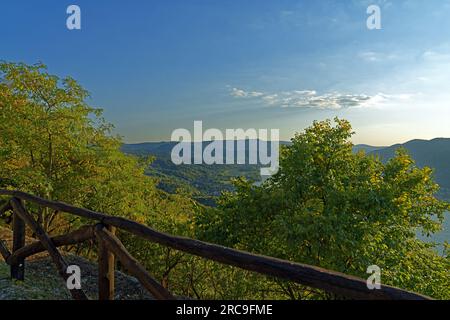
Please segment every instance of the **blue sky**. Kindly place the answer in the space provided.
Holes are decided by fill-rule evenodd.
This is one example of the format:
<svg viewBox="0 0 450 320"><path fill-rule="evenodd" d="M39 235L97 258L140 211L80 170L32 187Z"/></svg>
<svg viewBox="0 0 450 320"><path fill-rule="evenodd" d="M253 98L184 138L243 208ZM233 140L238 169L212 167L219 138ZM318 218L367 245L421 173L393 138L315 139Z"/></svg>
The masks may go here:
<svg viewBox="0 0 450 320"><path fill-rule="evenodd" d="M353 140L357 143L386 145L418 138L450 137L450 0L390 0L255 1L194 0L174 1L116 1L112 0L32 1L19 0L1 4L0 11L0 59L27 63L44 62L53 74L74 76L93 94L90 103L105 110L105 118L116 125L116 131L128 142L168 140L172 131L177 128L192 129L194 120L203 120L205 128L280 128L282 139L287 139L314 121L338 116L350 120L357 134ZM82 17L82 30L69 31L66 27L66 8L71 4L80 5ZM368 30L366 26L367 8L371 3L381 6L382 30Z"/></svg>

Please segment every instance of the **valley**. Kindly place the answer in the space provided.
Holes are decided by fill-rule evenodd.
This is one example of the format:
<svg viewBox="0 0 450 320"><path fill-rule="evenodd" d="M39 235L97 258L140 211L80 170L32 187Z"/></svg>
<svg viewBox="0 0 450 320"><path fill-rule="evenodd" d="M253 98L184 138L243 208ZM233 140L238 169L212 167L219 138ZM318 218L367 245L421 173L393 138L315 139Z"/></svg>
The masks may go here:
<svg viewBox="0 0 450 320"><path fill-rule="evenodd" d="M137 144L123 144L122 149L125 153L143 157L153 156L154 160L145 173L159 179L159 187L165 191L172 193L178 190L182 190L204 205L215 206L215 201L222 192L234 190L230 180L241 176L257 184L261 183L260 165L239 165L235 164L225 165L208 165L204 164L194 165L188 165L184 164L178 165L173 164L170 157L171 151L176 144L175 142L150 142ZM445 159L450 159L450 138L437 138L432 140L413 140L402 144L398 144L386 147L379 147L361 144L354 146L354 153L363 150L366 154L380 157L384 163L395 155L395 151L401 147L406 148L416 162L419 167L427 166L434 169L434 178L441 188L437 197L450 202L450 163ZM442 232L435 234L430 238L419 237L425 240L440 242L450 241L450 213L447 213ZM291 143L283 140L279 145L288 145ZM248 151L248 140L245 145Z"/></svg>

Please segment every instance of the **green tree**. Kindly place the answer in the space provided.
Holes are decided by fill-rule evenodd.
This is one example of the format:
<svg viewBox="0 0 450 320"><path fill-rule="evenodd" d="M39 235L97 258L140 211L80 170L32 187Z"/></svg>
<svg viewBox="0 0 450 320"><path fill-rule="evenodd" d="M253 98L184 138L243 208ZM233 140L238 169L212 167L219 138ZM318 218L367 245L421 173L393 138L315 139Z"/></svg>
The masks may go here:
<svg viewBox="0 0 450 320"><path fill-rule="evenodd" d="M154 180L144 175L144 171L149 162L123 154L120 150L121 142L120 138L111 135L112 126L101 117L102 110L91 107L87 102L89 95L75 80L69 77L62 79L49 73L43 64L30 65L2 62L0 69L0 187L20 190L50 199L59 200L113 214L122 215L144 222L147 209L147 199L158 196ZM35 208L39 220L47 230L52 231L63 228L70 228L76 225L77 221L69 220L59 213Z"/></svg>
<svg viewBox="0 0 450 320"><path fill-rule="evenodd" d="M439 298L450 298L449 260L433 252L433 244L424 243L416 238L416 233L421 232L428 235L440 230L444 212L450 205L434 197L439 187L433 180L431 168L418 168L405 150L398 150L396 157L384 164L380 159L360 153L354 154L350 140L353 133L350 124L344 120L335 119L335 126L329 121L317 122L292 139L292 145L282 149L280 157L280 171L259 187L241 178L235 182L236 192L226 194L219 200L219 208L197 217L198 235L202 238L238 248L331 269L367 278L366 270L369 265L378 265L382 270L382 283L399 286ZM283 283L286 295L292 298L310 296L310 292L304 288Z"/></svg>

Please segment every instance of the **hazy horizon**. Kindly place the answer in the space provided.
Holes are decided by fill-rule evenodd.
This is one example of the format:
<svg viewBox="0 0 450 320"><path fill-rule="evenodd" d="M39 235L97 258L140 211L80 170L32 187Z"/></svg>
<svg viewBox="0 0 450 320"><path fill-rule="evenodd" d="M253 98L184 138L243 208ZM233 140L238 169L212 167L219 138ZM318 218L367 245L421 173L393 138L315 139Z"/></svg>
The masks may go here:
<svg viewBox="0 0 450 320"><path fill-rule="evenodd" d="M429 141L435 140L438 139L450 139L450 137L436 137L434 138L428 139L424 139L418 138L407 140L408 141L397 142L387 145L375 145L362 142L363 143L354 143L354 141L352 141L355 146L358 145L367 145L373 147L389 147L398 144L404 144L414 140ZM151 141L151 140L146 141L130 142L123 140L123 144L128 144L135 145L149 143L168 143L170 142L177 143L177 141L171 141L170 138L169 139L163 140L155 140ZM290 139L284 140L286 139L281 139L278 141L283 142L290 142ZM220 141L227 141L224 139L217 139ZM236 141L240 141L244 139L239 139ZM245 139L246 140L253 140L251 139ZM203 142L209 142L210 140L206 141Z"/></svg>

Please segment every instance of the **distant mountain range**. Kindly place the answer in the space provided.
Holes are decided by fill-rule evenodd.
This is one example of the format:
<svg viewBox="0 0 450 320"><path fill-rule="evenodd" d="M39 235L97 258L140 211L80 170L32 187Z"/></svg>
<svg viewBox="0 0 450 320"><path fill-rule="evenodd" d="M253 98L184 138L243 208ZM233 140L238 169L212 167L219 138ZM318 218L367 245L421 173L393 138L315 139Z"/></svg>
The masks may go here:
<svg viewBox="0 0 450 320"><path fill-rule="evenodd" d="M353 147L353 151L356 152L363 150L367 153L371 153L371 152L383 149L388 147L380 147L372 146L365 144L358 144Z"/></svg>
<svg viewBox="0 0 450 320"><path fill-rule="evenodd" d="M178 142L150 142L137 144L124 144L122 149L125 153L142 156L155 155L156 159L149 169L147 174L159 177L163 180L163 188L170 191L181 185L192 191L201 193L208 196L218 196L222 190L231 190L230 178L242 175L257 182L260 178L258 165L186 165L176 166L170 161L171 150ZM386 161L394 156L397 149L404 146L420 167L427 166L435 169L435 178L442 188L441 195L450 200L450 138L437 138L432 140L413 140L402 144L398 144L386 147L379 147L362 144L354 145L354 151L364 150L368 154L379 155L382 160ZM244 148L247 153L250 140L246 140ZM291 143L282 140L281 145L288 145ZM235 141L235 153L240 149ZM204 147L210 142L203 142ZM226 145L224 141L224 149L226 152Z"/></svg>
<svg viewBox="0 0 450 320"><path fill-rule="evenodd" d="M173 147L179 143L177 142L143 142L145 143L131 144L124 144L122 147L122 151L126 153L137 155L153 155L158 158L165 158L170 157ZM260 140L242 140L238 141L234 141L234 148L235 152L238 150L243 150L238 142L245 142L244 148L247 153L248 151L250 141L251 142L259 142ZM203 142L195 142L195 144L202 144L204 148L212 142L210 141L205 141ZM279 144L282 145L288 145L292 142L285 141L280 141ZM225 151L227 150L227 146L226 141L222 141L223 146Z"/></svg>
<svg viewBox="0 0 450 320"><path fill-rule="evenodd" d="M378 148L369 146L367 154L372 154L379 155L382 160L385 161L395 156L396 150L401 147L405 148L416 162L419 167L423 167L426 166L434 169L434 174L436 182L442 187L441 194L450 200L450 138L437 138L430 140L412 140L403 144L396 144L392 146Z"/></svg>

